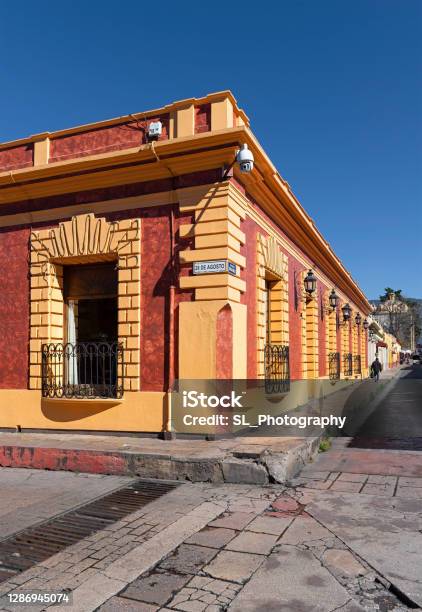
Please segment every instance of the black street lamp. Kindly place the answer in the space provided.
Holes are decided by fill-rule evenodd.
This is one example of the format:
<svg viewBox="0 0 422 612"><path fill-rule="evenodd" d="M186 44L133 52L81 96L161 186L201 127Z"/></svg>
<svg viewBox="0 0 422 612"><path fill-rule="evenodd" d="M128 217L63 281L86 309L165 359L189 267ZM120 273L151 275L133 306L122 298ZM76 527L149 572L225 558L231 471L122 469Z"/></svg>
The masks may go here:
<svg viewBox="0 0 422 612"><path fill-rule="evenodd" d="M329 296L329 303L330 307L332 310L336 310L338 304L339 298L336 293L334 289L335 288L333 288Z"/></svg>
<svg viewBox="0 0 422 612"><path fill-rule="evenodd" d="M310 296L315 292L317 284L317 279L312 270L309 270L306 277L304 279L304 285L306 293Z"/></svg>
<svg viewBox="0 0 422 612"><path fill-rule="evenodd" d="M349 304L347 302L342 308L343 317L343 321L345 322L349 320L351 316L351 308Z"/></svg>
<svg viewBox="0 0 422 612"><path fill-rule="evenodd" d="M369 324L370 325L368 321L367 320L366 318L363 323L363 327L366 332L369 328Z"/></svg>
<svg viewBox="0 0 422 612"><path fill-rule="evenodd" d="M360 326L361 322L362 322L362 318L359 312L356 314L355 321L356 325L359 326Z"/></svg>

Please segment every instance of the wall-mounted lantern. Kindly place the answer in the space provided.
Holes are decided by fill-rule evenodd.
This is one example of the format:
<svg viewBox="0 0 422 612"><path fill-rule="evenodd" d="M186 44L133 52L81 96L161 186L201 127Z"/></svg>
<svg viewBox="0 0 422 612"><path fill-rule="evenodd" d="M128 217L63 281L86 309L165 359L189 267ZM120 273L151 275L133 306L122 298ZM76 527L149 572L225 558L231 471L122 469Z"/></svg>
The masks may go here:
<svg viewBox="0 0 422 612"><path fill-rule="evenodd" d="M358 328L361 324L362 320L362 318L359 312L358 312L355 317L355 323Z"/></svg>
<svg viewBox="0 0 422 612"><path fill-rule="evenodd" d="M342 310L343 318L343 323L347 323L350 320L351 316L351 308L349 304L347 303L340 309Z"/></svg>
<svg viewBox="0 0 422 612"><path fill-rule="evenodd" d="M368 321L367 320L366 318L363 323L363 328L366 332L369 328L369 324L370 325Z"/></svg>
<svg viewBox="0 0 422 612"><path fill-rule="evenodd" d="M304 286L306 294L310 297L315 293L317 285L317 279L312 270L309 270L305 278L304 279Z"/></svg>
<svg viewBox="0 0 422 612"><path fill-rule="evenodd" d="M336 293L334 288L333 288L329 296L329 305L332 311L336 310L338 305L339 299L338 295Z"/></svg>
<svg viewBox="0 0 422 612"><path fill-rule="evenodd" d="M333 288L326 301L322 302L322 304L323 312L329 315L338 309L337 308L339 302L339 298L335 291L335 289Z"/></svg>
<svg viewBox="0 0 422 612"><path fill-rule="evenodd" d="M317 288L317 278L314 273L312 269L309 269L305 277L302 279L302 272L295 272L295 290L296 310L298 307L299 302L307 303L311 301L315 296Z"/></svg>

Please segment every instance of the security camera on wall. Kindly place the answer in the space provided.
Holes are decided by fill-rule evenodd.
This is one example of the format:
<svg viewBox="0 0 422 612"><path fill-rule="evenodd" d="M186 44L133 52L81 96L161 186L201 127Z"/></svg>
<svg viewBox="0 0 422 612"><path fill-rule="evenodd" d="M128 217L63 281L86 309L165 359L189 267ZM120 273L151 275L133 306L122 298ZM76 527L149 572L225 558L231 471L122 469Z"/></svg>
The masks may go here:
<svg viewBox="0 0 422 612"><path fill-rule="evenodd" d="M237 153L236 158L237 163L239 164L240 170L243 173L249 173L253 170L254 160L253 152L249 150L247 144L243 144L241 148Z"/></svg>
<svg viewBox="0 0 422 612"><path fill-rule="evenodd" d="M154 121L156 122L151 122L148 127L148 140L150 141L154 140L158 140L162 134L162 125L161 121Z"/></svg>

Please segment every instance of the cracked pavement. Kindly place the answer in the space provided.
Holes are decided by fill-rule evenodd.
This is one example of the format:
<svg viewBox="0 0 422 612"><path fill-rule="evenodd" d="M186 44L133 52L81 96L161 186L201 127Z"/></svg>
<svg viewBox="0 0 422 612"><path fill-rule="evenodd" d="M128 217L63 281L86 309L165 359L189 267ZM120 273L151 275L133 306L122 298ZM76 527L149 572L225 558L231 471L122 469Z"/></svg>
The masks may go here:
<svg viewBox="0 0 422 612"><path fill-rule="evenodd" d="M422 579L421 513L422 509L422 478L407 478L407 485L421 497L398 497L399 487L372 494L321 488L321 484L359 481L364 487L370 476L346 476L347 465L343 465L344 472L320 470L319 461L327 463L329 451L307 467L299 478L288 487L218 484L184 484L122 520L68 548L1 585L1 609L16 612L20 606L7 604L7 593L31 590L60 591L65 589L73 595L73 604L65 606L54 606L57 610L113 612L117 610L149 612L176 610L198 612L312 611L323 612L369 610L401 612L421 605ZM44 610L46 606L36 605L29 610ZM334 465L336 448L337 440L332 451Z"/></svg>
<svg viewBox="0 0 422 612"><path fill-rule="evenodd" d="M11 612L29 609L33 612L45 610L45 605L11 605L7 595L31 590L65 592L73 597L70 605L54 607L65 612L117 611L162 612L176 611L195 612L312 612L403 611L422 609L422 454L416 450L404 450L390 440L384 449L379 438L373 446L359 439L337 438L327 452L322 453L286 486L276 485L186 483L103 529L0 584L0 610ZM42 472L2 469L0 479L7 496L0 499L0 539L28 524L54 515L128 482L130 478L90 477L60 472Z"/></svg>

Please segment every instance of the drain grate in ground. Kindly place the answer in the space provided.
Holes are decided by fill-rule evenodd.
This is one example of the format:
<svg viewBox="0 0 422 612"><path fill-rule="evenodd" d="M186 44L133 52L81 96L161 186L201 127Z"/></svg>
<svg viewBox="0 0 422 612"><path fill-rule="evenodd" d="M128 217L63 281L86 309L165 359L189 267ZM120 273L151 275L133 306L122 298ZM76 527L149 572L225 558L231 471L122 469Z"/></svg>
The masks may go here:
<svg viewBox="0 0 422 612"><path fill-rule="evenodd" d="M177 487L179 483L172 483L156 481L144 481L140 480L129 486L125 487L76 509L59 516L39 525L27 529L0 542L0 582L4 582L16 574L24 571L71 545L92 534L114 523Z"/></svg>

